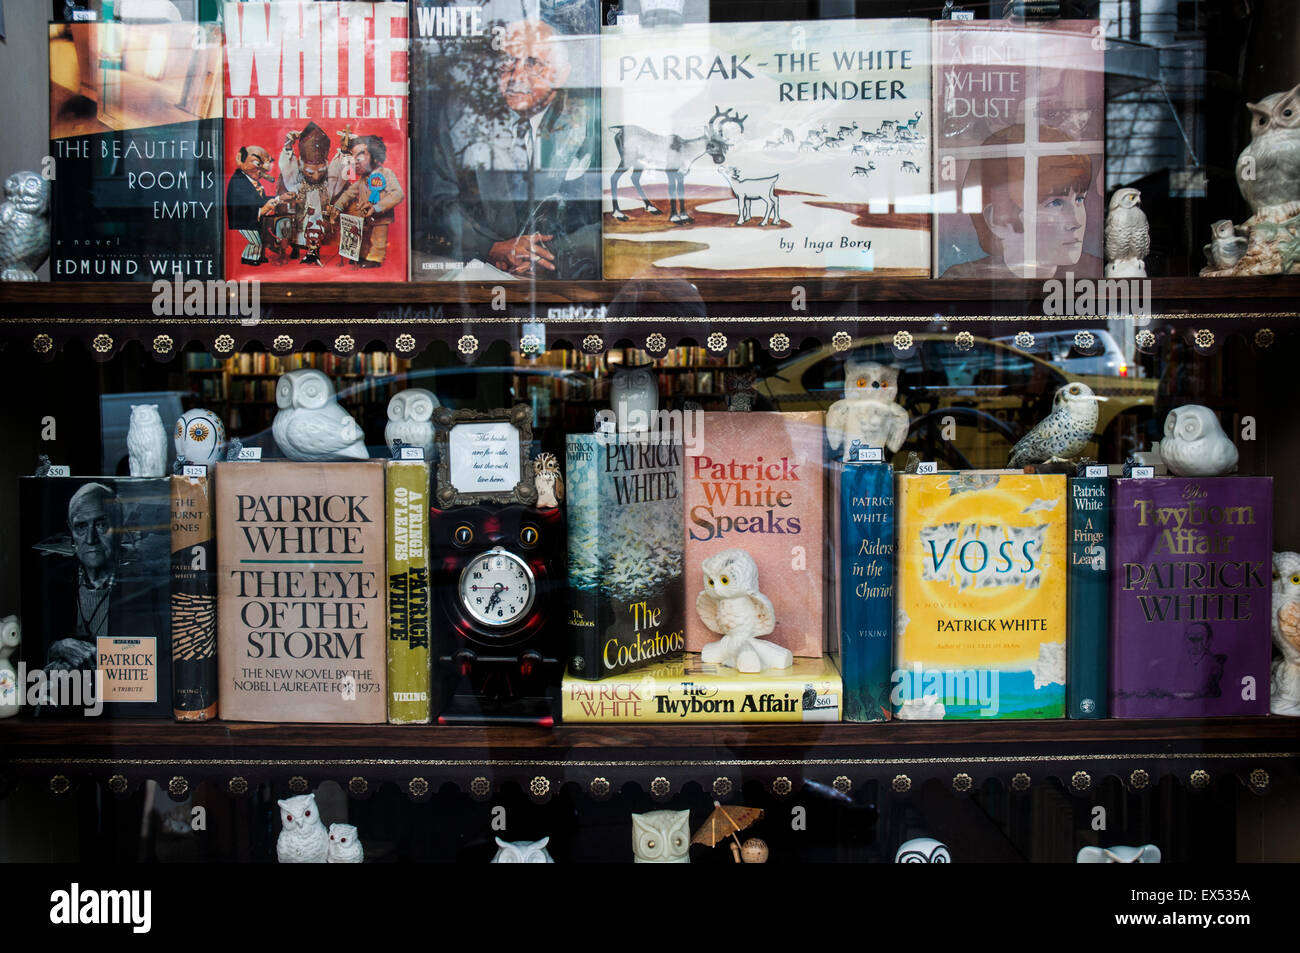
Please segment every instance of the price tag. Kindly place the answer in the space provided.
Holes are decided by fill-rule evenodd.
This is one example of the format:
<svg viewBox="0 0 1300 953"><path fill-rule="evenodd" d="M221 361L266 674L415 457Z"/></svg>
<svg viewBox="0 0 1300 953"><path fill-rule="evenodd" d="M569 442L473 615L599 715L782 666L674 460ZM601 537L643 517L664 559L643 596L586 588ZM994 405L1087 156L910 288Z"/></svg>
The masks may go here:
<svg viewBox="0 0 1300 953"><path fill-rule="evenodd" d="M617 17L617 25L625 29L632 30L636 30L640 28L640 19L639 14L619 14Z"/></svg>
<svg viewBox="0 0 1300 953"><path fill-rule="evenodd" d="M424 451L423 447L405 446L399 448L399 460L407 460L424 461Z"/></svg>
<svg viewBox="0 0 1300 953"><path fill-rule="evenodd" d="M50 477L71 477L70 466L66 465L52 465L48 467L46 475Z"/></svg>
<svg viewBox="0 0 1300 953"><path fill-rule="evenodd" d="M241 447L238 452L237 456L237 460L244 461L260 461L262 457L262 447Z"/></svg>
<svg viewBox="0 0 1300 953"><path fill-rule="evenodd" d="M858 447L858 462L883 462L883 453L881 448L871 447Z"/></svg>
<svg viewBox="0 0 1300 953"><path fill-rule="evenodd" d="M1090 478L1105 477L1109 475L1109 468L1105 465L1087 465L1085 468L1085 477Z"/></svg>
<svg viewBox="0 0 1300 953"><path fill-rule="evenodd" d="M1134 479L1149 479L1154 478L1154 467L1150 466L1136 466L1131 468L1130 477Z"/></svg>
<svg viewBox="0 0 1300 953"><path fill-rule="evenodd" d="M920 462L917 466L917 474L925 475L937 473L937 462Z"/></svg>
<svg viewBox="0 0 1300 953"><path fill-rule="evenodd" d="M200 464L184 464L182 470L184 477L207 477L207 466Z"/></svg>
<svg viewBox="0 0 1300 953"><path fill-rule="evenodd" d="M604 433L612 434L616 432L616 421L612 419L602 418L599 422L599 432Z"/></svg>
<svg viewBox="0 0 1300 953"><path fill-rule="evenodd" d="M975 20L975 12L972 10L967 10L953 9L951 16L951 20Z"/></svg>

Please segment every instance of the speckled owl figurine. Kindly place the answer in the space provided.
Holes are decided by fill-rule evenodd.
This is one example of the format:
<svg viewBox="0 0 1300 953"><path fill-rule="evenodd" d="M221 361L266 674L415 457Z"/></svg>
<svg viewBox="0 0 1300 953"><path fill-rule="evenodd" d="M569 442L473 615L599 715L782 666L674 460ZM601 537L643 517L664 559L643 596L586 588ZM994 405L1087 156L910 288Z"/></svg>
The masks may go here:
<svg viewBox="0 0 1300 953"><path fill-rule="evenodd" d="M50 229L47 216L50 202L49 183L36 172L24 171L11 175L4 183L5 201L0 206L0 281L37 281L36 271L50 254Z"/></svg>
<svg viewBox="0 0 1300 953"><path fill-rule="evenodd" d="M1214 412L1205 406L1190 404L1173 409L1166 417L1163 437L1159 446L1160 455L1170 472L1179 477L1204 477L1224 475L1235 470L1238 462L1238 450L1223 430Z"/></svg>
<svg viewBox="0 0 1300 953"><path fill-rule="evenodd" d="M549 836L531 842L525 841L507 842L499 837L495 839L499 848L491 863L495 864L504 863L537 863L552 864L554 860L546 849L549 842Z"/></svg>
<svg viewBox="0 0 1300 953"><path fill-rule="evenodd" d="M1069 461L1078 457L1093 438L1098 419L1097 398L1088 386L1079 382L1072 382L1058 389L1053 400L1053 408L1049 415L1021 438L1013 448L1008 464L1009 468L1017 469L1032 464L1040 464L1051 461Z"/></svg>
<svg viewBox="0 0 1300 953"><path fill-rule="evenodd" d="M0 619L0 718L6 718L17 714L20 708L21 699L16 670L12 658L21 642L21 624L17 615L11 615Z"/></svg>
<svg viewBox="0 0 1300 953"><path fill-rule="evenodd" d="M291 460L314 462L337 460L361 460L369 457L361 429L354 419L338 404L331 379L321 371L313 369L300 369L286 373L279 378L276 388L276 401L279 408L272 425L273 435L282 453Z"/></svg>
<svg viewBox="0 0 1300 953"><path fill-rule="evenodd" d="M842 450L841 460L848 461L857 459L855 447L873 447L885 449L892 454L900 448L907 437L910 421L907 413L898 403L898 369L874 362L849 360L847 364L844 389L846 397L833 403L826 416L826 431L831 450Z"/></svg>
<svg viewBox="0 0 1300 953"><path fill-rule="evenodd" d="M1140 207L1141 192L1133 188L1123 188L1116 191L1111 199L1104 227L1104 243L1106 258L1105 277L1139 278L1146 277L1145 258L1150 248L1149 225L1146 215Z"/></svg>
<svg viewBox="0 0 1300 953"><path fill-rule="evenodd" d="M158 477L166 475L167 454L167 435L156 404L131 405L131 414L127 437L130 475L134 477Z"/></svg>
<svg viewBox="0 0 1300 953"><path fill-rule="evenodd" d="M1273 642L1282 656L1272 662L1270 711L1276 715L1300 716L1300 552L1274 552L1273 557L1273 572L1271 630Z"/></svg>
<svg viewBox="0 0 1300 953"><path fill-rule="evenodd" d="M536 457L534 463L534 482L538 495L537 508L557 508L564 495L564 485L558 461L554 454L544 451Z"/></svg>
<svg viewBox="0 0 1300 953"><path fill-rule="evenodd" d="M358 863L364 862L364 851L355 826L342 823L333 823L328 830L328 850L326 862L331 864Z"/></svg>
<svg viewBox="0 0 1300 953"><path fill-rule="evenodd" d="M321 820L313 793L278 800L282 829L277 840L277 858L280 863L327 863L329 851L329 838L327 830Z"/></svg>
<svg viewBox="0 0 1300 953"><path fill-rule="evenodd" d="M793 666L793 656L790 650L760 638L773 632L776 622L773 605L759 590L757 566L752 557L742 549L729 549L704 559L702 565L705 587L697 596L696 609L707 628L723 636L720 640L704 645L701 650L701 661L707 664L720 664L744 673L755 673L765 669L783 669Z"/></svg>
<svg viewBox="0 0 1300 953"><path fill-rule="evenodd" d="M661 810L640 814L632 814L634 863L689 863L690 826L689 810L677 811Z"/></svg>
<svg viewBox="0 0 1300 953"><path fill-rule="evenodd" d="M417 388L408 388L393 395L389 402L387 412L388 420L384 434L389 450L393 452L399 440L403 445L422 448L425 462L433 461L434 436L435 430L432 421L433 412L440 406L438 398L431 390Z"/></svg>
<svg viewBox="0 0 1300 953"><path fill-rule="evenodd" d="M222 458L226 436L224 425L219 416L208 409L195 408L183 413L175 422L173 437L177 465L192 464L212 465Z"/></svg>

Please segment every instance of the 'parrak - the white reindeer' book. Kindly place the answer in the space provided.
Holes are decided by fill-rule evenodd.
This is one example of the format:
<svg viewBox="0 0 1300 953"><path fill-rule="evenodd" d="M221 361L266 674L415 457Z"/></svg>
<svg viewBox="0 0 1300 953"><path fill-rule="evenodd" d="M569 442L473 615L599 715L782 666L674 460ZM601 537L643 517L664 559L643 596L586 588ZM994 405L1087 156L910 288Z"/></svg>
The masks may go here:
<svg viewBox="0 0 1300 953"><path fill-rule="evenodd" d="M929 21L918 19L696 24L671 28L617 27L602 35L602 118L604 274L606 278L855 275L928 276L930 256L931 129Z"/></svg>

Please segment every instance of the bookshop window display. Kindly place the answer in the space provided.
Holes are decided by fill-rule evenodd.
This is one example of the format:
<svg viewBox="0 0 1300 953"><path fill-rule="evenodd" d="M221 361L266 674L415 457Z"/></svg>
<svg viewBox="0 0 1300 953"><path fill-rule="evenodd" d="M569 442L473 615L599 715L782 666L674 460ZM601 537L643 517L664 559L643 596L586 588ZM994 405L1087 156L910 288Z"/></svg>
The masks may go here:
<svg viewBox="0 0 1300 953"><path fill-rule="evenodd" d="M309 862L1294 861L1300 666L1300 514L1286 488L1300 470L1300 430L1288 408L1300 175L1290 168L1300 10L1262 1L1244 18L1221 2L862 2L829 15L803 5L650 0L602 3L175 2L157 19L107 1L63 6L24 39L48 47L48 108L30 106L49 143L8 180L0 227L0 381L9 399L0 638L0 825L71 816L84 821L4 839L11 857ZM806 831L781 819L795 806L819 817ZM189 823L195 804L222 819L205 829ZM113 835L90 845L84 817Z"/></svg>

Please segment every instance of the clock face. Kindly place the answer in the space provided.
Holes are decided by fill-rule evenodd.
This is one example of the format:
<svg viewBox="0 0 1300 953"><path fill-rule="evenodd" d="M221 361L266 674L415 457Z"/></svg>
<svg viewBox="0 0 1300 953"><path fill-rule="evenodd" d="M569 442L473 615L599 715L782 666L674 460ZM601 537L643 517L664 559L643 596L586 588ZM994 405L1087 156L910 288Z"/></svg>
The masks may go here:
<svg viewBox="0 0 1300 953"><path fill-rule="evenodd" d="M458 595L467 614L477 622L490 627L503 629L517 623L526 617L533 604L535 595L535 578L525 560L497 546L476 556L465 567L461 575Z"/></svg>

